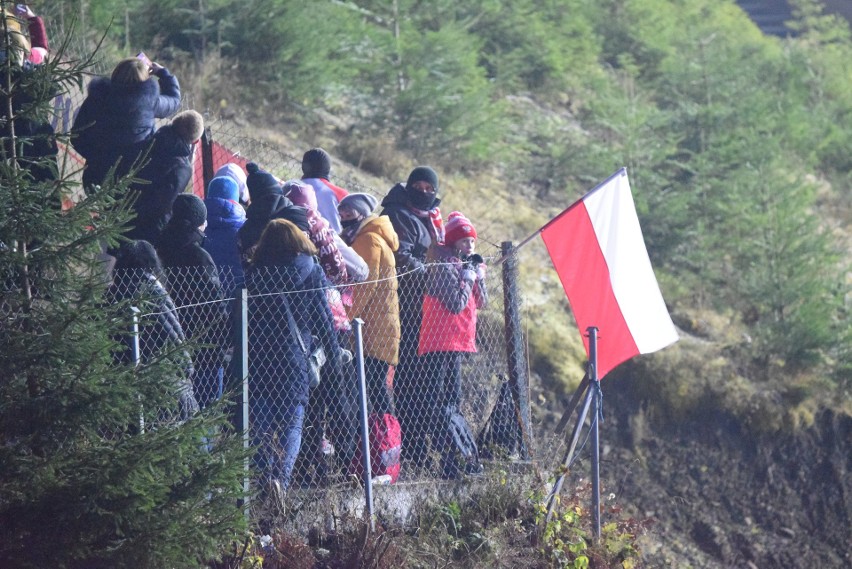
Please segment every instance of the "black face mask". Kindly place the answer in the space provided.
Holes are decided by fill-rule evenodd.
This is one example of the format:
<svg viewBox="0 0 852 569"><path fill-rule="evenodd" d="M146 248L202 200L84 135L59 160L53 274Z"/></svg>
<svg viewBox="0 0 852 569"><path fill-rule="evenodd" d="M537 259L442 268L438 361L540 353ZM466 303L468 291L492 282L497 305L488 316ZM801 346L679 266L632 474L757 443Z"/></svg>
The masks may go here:
<svg viewBox="0 0 852 569"><path fill-rule="evenodd" d="M420 210L428 211L433 207L436 199L436 193L425 193L415 190L408 191L408 199L410 206Z"/></svg>
<svg viewBox="0 0 852 569"><path fill-rule="evenodd" d="M341 220L341 227L344 229L351 229L357 227L361 220L359 219L350 219L346 220Z"/></svg>

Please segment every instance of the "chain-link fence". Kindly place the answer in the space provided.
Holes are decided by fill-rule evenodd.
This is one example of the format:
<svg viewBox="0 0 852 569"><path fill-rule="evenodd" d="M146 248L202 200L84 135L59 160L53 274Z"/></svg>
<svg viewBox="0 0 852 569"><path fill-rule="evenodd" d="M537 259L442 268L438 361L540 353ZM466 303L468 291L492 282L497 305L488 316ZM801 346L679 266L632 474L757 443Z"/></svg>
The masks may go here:
<svg viewBox="0 0 852 569"><path fill-rule="evenodd" d="M363 282L331 287L314 257L298 256L276 266L251 266L245 274L246 310L221 283L233 281L226 268L168 267L163 270L115 269L110 290L114 299L139 299L138 358L143 365L154 351L186 343L192 347L190 375L194 400L203 408L240 383L238 361L246 360L250 439L257 450L254 473L262 489L274 480L282 489L325 488L341 485L363 474L361 377L365 384L364 399L373 479L398 482L478 475L488 460L518 452L520 425L510 419L510 432L494 437L495 417L508 402L510 418L517 415L505 389L509 375L500 272L482 270L457 262L429 264L425 273L397 275L393 267ZM415 319L414 345L400 345L400 323L412 309ZM325 353L317 382L311 382L311 356L319 349ZM238 338L243 318L248 332L246 353L242 353ZM396 302L407 295L418 300L415 306ZM414 294L398 293L397 287L415 287ZM352 311L356 326L345 314ZM242 392L234 389L238 404Z"/></svg>

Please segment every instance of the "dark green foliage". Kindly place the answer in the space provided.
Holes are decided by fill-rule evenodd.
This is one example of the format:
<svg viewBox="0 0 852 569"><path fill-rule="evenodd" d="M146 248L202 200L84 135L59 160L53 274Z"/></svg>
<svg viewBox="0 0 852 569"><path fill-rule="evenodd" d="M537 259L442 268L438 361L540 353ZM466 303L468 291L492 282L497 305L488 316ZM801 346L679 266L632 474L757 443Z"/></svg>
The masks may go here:
<svg viewBox="0 0 852 569"><path fill-rule="evenodd" d="M225 420L224 408L211 409L183 423L163 419L176 408L175 377L181 372L172 349L144 365L121 364L112 356L118 347L115 339L131 328L129 305L108 305L104 295L107 283L101 247L114 243L128 217L128 204L121 199L129 180L123 180L84 198L72 209L61 211L60 198L80 191L73 171L47 157L25 160L14 151L31 148L29 137L3 135L5 152L0 163L0 276L0 480L0 567L196 567L218 555L219 547L241 533L245 522L237 503L241 488L242 453ZM53 90L37 88L33 82L8 83L9 63L0 68L4 91L14 99L31 97L34 103L15 116L16 126L28 119L44 118L50 96L78 83L91 62L70 60L60 47L45 66L35 71L34 81L49 79ZM36 183L32 174L35 166L49 166L50 178ZM140 412L147 419L146 431L139 433ZM201 442L215 434L209 453ZM60 142L67 143L67 134L57 133ZM61 38L53 37L55 49Z"/></svg>

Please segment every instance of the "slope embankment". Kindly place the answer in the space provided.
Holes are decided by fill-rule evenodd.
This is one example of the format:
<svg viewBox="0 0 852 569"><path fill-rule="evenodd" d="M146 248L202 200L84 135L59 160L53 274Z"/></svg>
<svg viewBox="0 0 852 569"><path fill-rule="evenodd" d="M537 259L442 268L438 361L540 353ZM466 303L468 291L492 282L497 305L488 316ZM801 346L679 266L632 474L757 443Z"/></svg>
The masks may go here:
<svg viewBox="0 0 852 569"><path fill-rule="evenodd" d="M722 412L712 411L675 424L655 425L644 417L642 398L612 385L605 393L609 410L601 437L611 446L602 466L604 491L616 493L618 502L632 504L638 515L654 519L656 528L644 543L645 556L651 567L754 568L839 568L852 566L852 417L827 410L820 412L811 426L794 432L757 436L746 431L736 420Z"/></svg>

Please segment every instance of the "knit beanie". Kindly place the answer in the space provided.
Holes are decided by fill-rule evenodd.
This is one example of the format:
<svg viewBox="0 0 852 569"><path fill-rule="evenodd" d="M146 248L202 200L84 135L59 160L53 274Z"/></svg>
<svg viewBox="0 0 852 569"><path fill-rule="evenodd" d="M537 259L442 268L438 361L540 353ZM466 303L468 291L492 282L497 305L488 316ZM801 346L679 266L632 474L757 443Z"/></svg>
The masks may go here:
<svg viewBox="0 0 852 569"><path fill-rule="evenodd" d="M239 191L239 199L243 202L248 202L249 198L248 190L246 184L247 177L245 171L238 164L232 163L227 163L219 168L214 174L214 177L226 176L232 178L237 183Z"/></svg>
<svg viewBox="0 0 852 569"><path fill-rule="evenodd" d="M352 193L343 198L339 204L339 208L350 210L357 213L361 216L366 217L372 214L378 204L377 198L369 194L363 193Z"/></svg>
<svg viewBox="0 0 852 569"><path fill-rule="evenodd" d="M239 188L237 182L227 176L222 176L218 177L214 177L210 182L208 186L207 193L207 198L220 198L237 202L239 199Z"/></svg>
<svg viewBox="0 0 852 569"><path fill-rule="evenodd" d="M477 234L473 225L467 217L461 212L455 211L449 214L445 229L445 244L449 246L453 244L460 239L467 237L477 238Z"/></svg>
<svg viewBox="0 0 852 569"><path fill-rule="evenodd" d="M198 196L188 193L182 193L176 197L172 207L172 216L171 221L175 223L182 223L190 227L196 228L202 225L207 219L207 210L205 204Z"/></svg>
<svg viewBox="0 0 852 569"><path fill-rule="evenodd" d="M204 131L204 123L202 115L196 111L192 110L187 110L176 114L171 123L174 130L185 142L192 143L200 139Z"/></svg>
<svg viewBox="0 0 852 569"><path fill-rule="evenodd" d="M331 158L329 154L321 148L313 148L305 153L302 160L302 169L304 178L322 178L327 179L330 173L331 165Z"/></svg>
<svg viewBox="0 0 852 569"><path fill-rule="evenodd" d="M271 174L263 170L255 162L250 162L245 166L248 173L246 183L252 202L267 194L275 194L284 195L281 186L277 179Z"/></svg>
<svg viewBox="0 0 852 569"><path fill-rule="evenodd" d="M438 177L437 173L429 166L418 166L410 173L405 187L410 187L415 183L419 181L424 181L429 183L434 189L436 193L439 190Z"/></svg>

